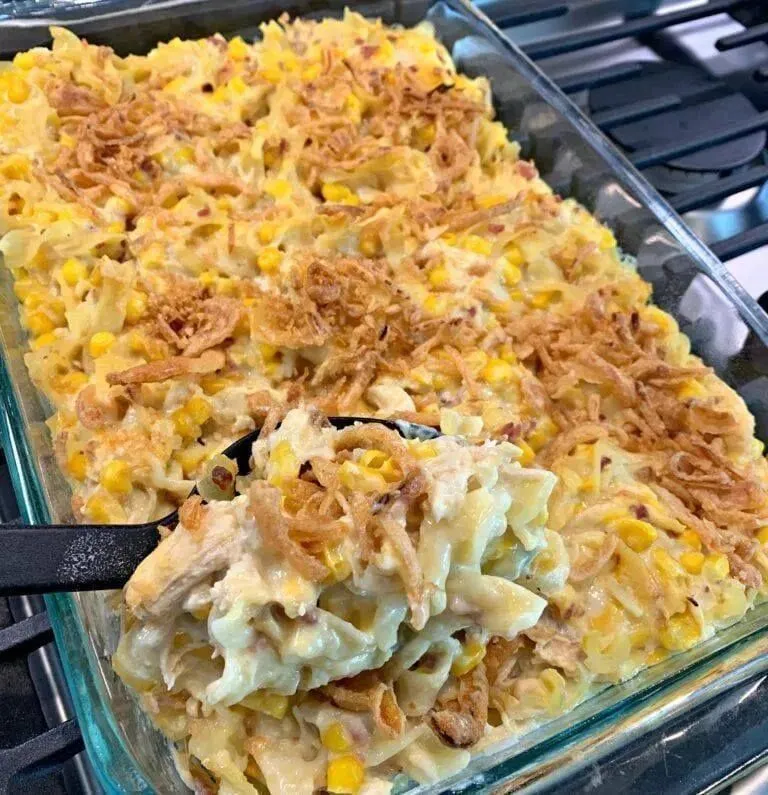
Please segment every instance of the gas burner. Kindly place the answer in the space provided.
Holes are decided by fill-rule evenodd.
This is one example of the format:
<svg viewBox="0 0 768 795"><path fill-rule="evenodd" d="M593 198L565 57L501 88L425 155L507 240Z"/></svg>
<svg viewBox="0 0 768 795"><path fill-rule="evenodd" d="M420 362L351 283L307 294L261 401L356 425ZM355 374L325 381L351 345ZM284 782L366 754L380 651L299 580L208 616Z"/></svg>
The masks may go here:
<svg viewBox="0 0 768 795"><path fill-rule="evenodd" d="M590 112L606 111L628 103L654 99L662 95L677 95L682 101L680 106L644 119L612 128L608 133L622 148L629 152L652 146L665 145L719 131L757 116L759 112L746 97L698 67L665 61L638 63L639 71L627 78L591 90L588 101ZM673 159L666 164L650 167L643 172L659 190L668 195L699 188L714 181L756 165L765 165L768 160L765 155L766 132L758 131L726 143Z"/></svg>

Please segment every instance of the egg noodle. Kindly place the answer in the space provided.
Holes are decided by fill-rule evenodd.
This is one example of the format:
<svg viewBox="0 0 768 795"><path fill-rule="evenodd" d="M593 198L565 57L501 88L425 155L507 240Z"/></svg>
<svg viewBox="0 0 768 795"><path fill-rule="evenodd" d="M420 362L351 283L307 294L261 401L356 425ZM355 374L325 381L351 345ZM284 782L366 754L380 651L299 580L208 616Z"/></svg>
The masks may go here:
<svg viewBox="0 0 768 795"><path fill-rule="evenodd" d="M0 76L0 245L30 338L27 369L52 406L50 431L81 522L140 522L177 508L227 444L260 424L267 424L254 464L265 486L202 505L185 503L180 526L149 558L125 593L126 627L115 666L180 752L180 767L201 792L385 792L395 771L429 782L459 769L473 752L568 710L597 689L694 645L742 617L764 591L768 534L768 472L743 400L695 357L672 317L648 303L650 288L621 255L612 234L575 201L554 195L493 115L488 82L460 75L428 25L396 30L348 11L342 20L270 22L257 43L219 37L161 44L147 54L121 57L54 27L52 47L20 53ZM364 437L340 446L313 418L314 413L395 417L436 426L471 443L440 440L434 458L417 458L418 445L396 455ZM354 494L380 494L392 501L369 534ZM455 486L451 511L440 515L440 479ZM425 524L448 523L425 558ZM405 485L421 472L415 501ZM502 616L505 592L520 598Z"/></svg>

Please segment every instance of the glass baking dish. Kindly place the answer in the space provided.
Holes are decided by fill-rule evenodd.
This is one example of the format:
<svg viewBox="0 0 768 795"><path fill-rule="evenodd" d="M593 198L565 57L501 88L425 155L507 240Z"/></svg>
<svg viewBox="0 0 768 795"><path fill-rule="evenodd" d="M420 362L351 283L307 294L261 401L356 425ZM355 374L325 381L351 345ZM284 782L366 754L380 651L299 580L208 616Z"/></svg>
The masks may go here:
<svg viewBox="0 0 768 795"><path fill-rule="evenodd" d="M708 249L696 239L664 201L558 89L477 10L462 0L394 0L354 4L364 14L407 25L428 19L464 73L491 77L498 114L546 179L560 194L573 196L613 228L625 253L635 258L639 272L653 285L655 302L673 315L691 339L693 349L742 395L757 419L757 436L768 441L768 319ZM565 716L481 756L453 779L422 787L398 782L398 792L532 792L552 787L582 766L594 764L609 753L768 667L768 605L764 605L702 645L670 658L621 685L606 689ZM46 600L88 752L106 792L186 792L165 740L153 728L112 671L109 660L116 643L118 624L113 597L104 594L50 595ZM45 6L35 3L35 17L0 19L0 57L11 57L17 50L47 43L49 23L65 24L95 43L110 44L120 53L147 51L158 41L214 34L257 36L259 23L282 13L317 17L342 14L344 3L307 1L286 4L256 0L171 0L132 8L110 2ZM57 467L44 421L49 411L24 367L25 335L18 322L9 273L0 274L0 387L3 401L2 434L24 519L38 523L70 520L68 487Z"/></svg>

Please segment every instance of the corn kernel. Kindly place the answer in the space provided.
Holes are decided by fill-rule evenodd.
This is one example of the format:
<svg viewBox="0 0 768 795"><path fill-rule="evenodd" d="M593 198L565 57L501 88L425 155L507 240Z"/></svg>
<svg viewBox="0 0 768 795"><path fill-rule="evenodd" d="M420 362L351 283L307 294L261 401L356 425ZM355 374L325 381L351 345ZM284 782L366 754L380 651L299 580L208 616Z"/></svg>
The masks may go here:
<svg viewBox="0 0 768 795"><path fill-rule="evenodd" d="M13 103L23 103L29 96L30 91L29 84L22 77L15 75L11 75L8 82L7 95L8 99Z"/></svg>
<svg viewBox="0 0 768 795"><path fill-rule="evenodd" d="M217 272L214 270L206 270L199 273L198 280L203 287L210 287L214 285L219 277Z"/></svg>
<svg viewBox="0 0 768 795"><path fill-rule="evenodd" d="M288 696L266 691L260 690L248 695L241 703L248 708L257 711L267 714L279 720L283 719L287 713L290 701Z"/></svg>
<svg viewBox="0 0 768 795"><path fill-rule="evenodd" d="M322 187L321 191L324 199L329 202L336 203L340 203L350 205L355 205L359 204L359 198L352 192L350 188L345 185L338 183L325 183Z"/></svg>
<svg viewBox="0 0 768 795"><path fill-rule="evenodd" d="M25 303L31 294L36 294L44 295L37 290L38 284L36 281L26 278L20 278L15 281L13 287L14 293L19 300Z"/></svg>
<svg viewBox="0 0 768 795"><path fill-rule="evenodd" d="M535 452L527 442L523 440L516 440L515 445L521 449L522 453L519 459L518 459L521 466L526 467L530 465L535 460L536 454Z"/></svg>
<svg viewBox="0 0 768 795"><path fill-rule="evenodd" d="M427 296L423 303L423 307L426 312L432 315L442 315L448 310L448 303L447 298L443 295L436 295L432 294Z"/></svg>
<svg viewBox="0 0 768 795"><path fill-rule="evenodd" d="M678 562L674 560L668 552L662 548L654 548L652 551L653 560L657 569L663 577L673 580L685 574L684 570Z"/></svg>
<svg viewBox="0 0 768 795"><path fill-rule="evenodd" d="M451 668L451 673L455 676L461 676L473 670L484 658L486 654L486 649L485 645L476 640L470 640L462 646L462 650L453 661Z"/></svg>
<svg viewBox="0 0 768 795"><path fill-rule="evenodd" d="M435 140L437 131L435 124L431 122L417 129L414 134L416 146L421 149L425 149L430 146Z"/></svg>
<svg viewBox="0 0 768 795"><path fill-rule="evenodd" d="M598 243L600 249L605 250L613 248L616 246L617 242L615 237L611 230L607 228L603 228L601 231Z"/></svg>
<svg viewBox="0 0 768 795"><path fill-rule="evenodd" d="M356 757L352 755L343 755L331 759L328 764L326 776L326 789L331 793L342 795L356 795L361 789L365 779L365 769L363 763Z"/></svg>
<svg viewBox="0 0 768 795"><path fill-rule="evenodd" d="M125 318L127 322L133 324L139 322L146 310L147 305L146 294L140 291L133 290L130 294L126 306L126 311Z"/></svg>
<svg viewBox="0 0 768 795"><path fill-rule="evenodd" d="M694 531L690 529L686 529L679 537L681 542L696 551L700 551L702 547L702 542L700 536Z"/></svg>
<svg viewBox="0 0 768 795"><path fill-rule="evenodd" d="M700 636L699 626L694 617L687 613L673 615L658 635L664 648L670 651L680 651L691 647L697 642Z"/></svg>
<svg viewBox="0 0 768 795"><path fill-rule="evenodd" d="M171 417L176 433L184 438L191 439L195 439L199 437L201 431L199 426L185 409L181 408L172 412Z"/></svg>
<svg viewBox="0 0 768 795"><path fill-rule="evenodd" d="M46 332L31 341L30 346L33 350L38 350L44 347L46 347L56 342L57 338L54 332Z"/></svg>
<svg viewBox="0 0 768 795"><path fill-rule="evenodd" d="M705 556L700 552L690 551L682 553L679 560L682 567L690 574L697 575L701 573L705 559Z"/></svg>
<svg viewBox="0 0 768 795"><path fill-rule="evenodd" d="M371 449L365 451L360 457L358 463L363 467L374 470L380 474L388 482L394 482L400 478L402 474L399 468L390 456L380 450Z"/></svg>
<svg viewBox="0 0 768 795"><path fill-rule="evenodd" d="M477 235L467 235L462 242L462 247L466 250L479 255L488 256L491 254L494 245L489 241Z"/></svg>
<svg viewBox="0 0 768 795"><path fill-rule="evenodd" d="M259 252L257 259L257 263L260 269L264 273L273 274L278 270L283 258L283 252L274 247L268 247Z"/></svg>
<svg viewBox="0 0 768 795"><path fill-rule="evenodd" d="M69 456L67 460L67 470L72 477L79 481L83 481L87 474L88 462L87 458L83 452L76 452Z"/></svg>
<svg viewBox="0 0 768 795"><path fill-rule="evenodd" d="M61 275L64 281L70 286L74 287L82 280L87 277L87 269L84 263L77 259L70 258L63 263L61 270Z"/></svg>
<svg viewBox="0 0 768 795"><path fill-rule="evenodd" d="M317 63L316 64L312 64L304 68L301 74L302 81L307 82L311 82L317 79L322 74L322 68L321 64Z"/></svg>
<svg viewBox="0 0 768 795"><path fill-rule="evenodd" d="M259 240L262 244L267 245L273 241L277 233L277 224L268 221L261 224L258 231L258 236Z"/></svg>
<svg viewBox="0 0 768 795"><path fill-rule="evenodd" d="M371 468L362 466L352 461L344 461L339 470L340 481L348 490L366 493L385 491L387 488L387 482L383 475L377 471Z"/></svg>
<svg viewBox="0 0 768 795"><path fill-rule="evenodd" d="M328 725L321 734L321 742L324 747L329 750L336 753L343 753L347 751L352 747L352 743L346 728L338 721L334 721Z"/></svg>
<svg viewBox="0 0 768 795"><path fill-rule="evenodd" d="M351 566L343 554L338 546L325 546L323 549L323 562L330 571L330 580L334 582L339 582L345 580L351 573Z"/></svg>
<svg viewBox="0 0 768 795"><path fill-rule="evenodd" d="M652 323L664 332L669 334L677 332L678 328L676 322L672 317L656 306L648 305L641 310L641 316L643 320Z"/></svg>
<svg viewBox="0 0 768 795"><path fill-rule="evenodd" d="M494 385L510 382L513 378L515 372L513 367L507 362L499 358L489 360L481 372L482 379L488 383Z"/></svg>
<svg viewBox="0 0 768 795"><path fill-rule="evenodd" d="M248 47L242 37L237 36L229 41L227 49L228 49L228 55L234 60L240 61L246 59L248 52Z"/></svg>
<svg viewBox="0 0 768 795"><path fill-rule="evenodd" d="M510 364L514 365L518 363L518 359L512 347L508 345L504 345L501 349L499 358Z"/></svg>
<svg viewBox="0 0 768 795"><path fill-rule="evenodd" d="M375 257L381 252L381 242L378 234L374 230L364 229L361 233L359 239L359 248L361 253L365 256L371 258Z"/></svg>
<svg viewBox="0 0 768 795"><path fill-rule="evenodd" d="M95 494L88 499L85 506L85 512L88 518L97 523L102 524L117 522L124 518L124 513L120 505L114 499L104 495Z"/></svg>
<svg viewBox="0 0 768 795"><path fill-rule="evenodd" d="M765 527L760 528L756 534L756 538L762 546L768 545L768 526L763 526Z"/></svg>
<svg viewBox="0 0 768 795"><path fill-rule="evenodd" d="M292 187L290 182L283 178L275 178L265 182L264 187L264 191L273 198L277 200L282 199L286 199L290 197L292 193Z"/></svg>
<svg viewBox="0 0 768 795"><path fill-rule="evenodd" d="M632 550L639 553L648 549L658 536L658 532L654 526L647 522L637 519L628 517L616 521L613 526L620 537Z"/></svg>
<svg viewBox="0 0 768 795"><path fill-rule="evenodd" d="M114 494L126 494L130 492L132 488L131 469L127 462L119 459L108 462L101 471L100 476L100 481L102 485L108 491Z"/></svg>
<svg viewBox="0 0 768 795"><path fill-rule="evenodd" d="M702 570L704 575L711 581L718 582L726 578L730 571L730 567L728 559L723 553L718 552L708 555L703 564Z"/></svg>
<svg viewBox="0 0 768 795"><path fill-rule="evenodd" d="M198 425L202 425L211 417L212 411L211 407L208 401L199 396L194 396L187 401L184 408Z"/></svg>
<svg viewBox="0 0 768 795"><path fill-rule="evenodd" d="M436 288L444 287L448 282L450 278L450 274L445 266L439 266L432 269L428 275L428 279L431 285Z"/></svg>
<svg viewBox="0 0 768 795"><path fill-rule="evenodd" d="M206 394L211 395L217 394L226 388L232 385L232 381L226 377L214 374L210 374L202 377L200 382L201 386Z"/></svg>
<svg viewBox="0 0 768 795"><path fill-rule="evenodd" d="M509 287L517 285L520 281L522 277L522 272L518 266L506 260L505 260L502 266L502 275L505 285Z"/></svg>
<svg viewBox="0 0 768 795"><path fill-rule="evenodd" d="M545 415L538 420L535 428L527 437L527 441L533 450L537 452L552 440L558 434L558 427L548 415Z"/></svg>
<svg viewBox="0 0 768 795"><path fill-rule="evenodd" d="M20 52L13 58L13 65L23 70L28 70L32 68L36 65L36 56L31 52Z"/></svg>
<svg viewBox="0 0 768 795"><path fill-rule="evenodd" d="M247 90L247 86L243 79L239 76L236 76L230 79L226 85L229 90L233 93L237 95L242 95Z"/></svg>
<svg viewBox="0 0 768 795"><path fill-rule="evenodd" d="M476 198L476 204L479 208L488 209L502 204L507 200L507 196L500 194L490 194Z"/></svg>
<svg viewBox="0 0 768 795"><path fill-rule="evenodd" d="M512 243L505 247L504 255L505 259L512 265L519 267L523 265L525 261L525 257L518 245Z"/></svg>
<svg viewBox="0 0 768 795"><path fill-rule="evenodd" d="M353 92L347 95L345 102L345 108L349 117L358 122L361 118L363 109L363 105L361 101Z"/></svg>
<svg viewBox="0 0 768 795"><path fill-rule="evenodd" d="M542 309L548 307L559 294L559 292L555 290L544 290L538 292L532 296L529 303L533 308Z"/></svg>
<svg viewBox="0 0 768 795"><path fill-rule="evenodd" d="M702 398L707 396L707 392L703 385L694 379L688 379L677 389L677 397L682 400L685 400L695 398Z"/></svg>
<svg viewBox="0 0 768 795"><path fill-rule="evenodd" d="M446 245L453 246L457 244L458 240L457 235L453 232L446 232L441 235L441 239L445 242Z"/></svg>
<svg viewBox="0 0 768 795"><path fill-rule="evenodd" d="M25 324L30 333L36 337L46 333L51 332L56 328L55 324L47 314L40 310L36 310L32 312L25 313Z"/></svg>
<svg viewBox="0 0 768 795"><path fill-rule="evenodd" d="M112 332L96 332L90 339L88 347L89 352L92 357L97 358L107 353L115 343L116 339Z"/></svg>
<svg viewBox="0 0 768 795"><path fill-rule="evenodd" d="M181 466L185 477L189 477L195 473L203 461L206 457L208 452L205 446L196 444L188 448L176 452L175 457Z"/></svg>
<svg viewBox="0 0 768 795"><path fill-rule="evenodd" d="M411 447L411 451L415 457L421 460L437 457L438 453L433 444L425 442L418 442Z"/></svg>
<svg viewBox="0 0 768 795"><path fill-rule="evenodd" d="M269 458L270 475L268 479L271 484L278 485L283 479L297 477L300 469L300 463L290 443L286 440L282 440L272 449Z"/></svg>

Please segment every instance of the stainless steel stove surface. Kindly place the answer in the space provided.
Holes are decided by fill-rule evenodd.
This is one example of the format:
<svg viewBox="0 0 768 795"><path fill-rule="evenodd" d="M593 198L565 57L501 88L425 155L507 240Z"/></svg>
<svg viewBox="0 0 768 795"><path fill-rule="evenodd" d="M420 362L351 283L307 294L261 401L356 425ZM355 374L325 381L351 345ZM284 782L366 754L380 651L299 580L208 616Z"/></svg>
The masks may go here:
<svg viewBox="0 0 768 795"><path fill-rule="evenodd" d="M768 3L755 0L711 0L707 2L660 2L656 0L480 0L479 5L521 46L624 151L681 214L695 232L714 249L748 291L768 310L768 268L761 263L768 257ZM746 777L768 757L768 677L763 675L687 713L666 728L640 738L552 788L535 792L616 795L642 792L687 795L724 791L738 778L732 795L768 794L768 774L761 771ZM19 597L0 601L0 792L55 794L101 792L83 751L41 598ZM18 516L4 464L0 459L0 523Z"/></svg>

